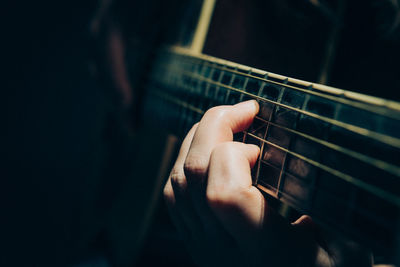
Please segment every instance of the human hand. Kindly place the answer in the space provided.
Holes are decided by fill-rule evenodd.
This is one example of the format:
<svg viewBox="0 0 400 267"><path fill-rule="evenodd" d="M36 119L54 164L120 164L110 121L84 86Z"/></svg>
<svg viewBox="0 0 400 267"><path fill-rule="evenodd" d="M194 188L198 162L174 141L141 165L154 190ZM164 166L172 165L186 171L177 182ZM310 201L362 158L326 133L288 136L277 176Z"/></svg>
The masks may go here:
<svg viewBox="0 0 400 267"><path fill-rule="evenodd" d="M199 123L193 126L184 140L177 159L164 190L164 194L172 219L192 256L199 265L208 266L355 266L373 266L370 254L355 243L328 237L319 230L308 216L304 216L291 224L278 215L270 206L260 191L252 185L251 170L259 155L259 148L255 145L233 142L233 134L244 130L249 127L258 111L257 101L246 101L233 106L218 106L207 111Z"/></svg>

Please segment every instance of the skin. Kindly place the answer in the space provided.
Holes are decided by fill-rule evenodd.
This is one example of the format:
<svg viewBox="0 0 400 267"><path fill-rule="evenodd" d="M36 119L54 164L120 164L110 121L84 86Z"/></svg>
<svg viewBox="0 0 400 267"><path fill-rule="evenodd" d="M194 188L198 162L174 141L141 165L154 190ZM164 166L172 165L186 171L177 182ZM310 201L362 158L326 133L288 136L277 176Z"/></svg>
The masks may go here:
<svg viewBox="0 0 400 267"><path fill-rule="evenodd" d="M272 209L260 191L252 185L251 172L260 152L258 146L231 141L234 133L242 131L249 127L258 111L259 107L256 101L246 101L233 106L220 106L208 110L198 124L194 125L184 140L177 159L164 189L164 195L172 219L188 250L195 262L201 266L334 266L373 266L372 255L354 242L328 234L313 223L310 217L304 216L290 224Z"/></svg>

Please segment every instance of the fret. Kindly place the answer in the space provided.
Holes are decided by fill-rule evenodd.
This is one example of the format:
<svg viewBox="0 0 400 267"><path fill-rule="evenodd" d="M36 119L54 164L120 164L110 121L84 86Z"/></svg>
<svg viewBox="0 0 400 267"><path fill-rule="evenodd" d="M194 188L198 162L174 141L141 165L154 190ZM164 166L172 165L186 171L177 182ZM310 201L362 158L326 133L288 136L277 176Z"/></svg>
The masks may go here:
<svg viewBox="0 0 400 267"><path fill-rule="evenodd" d="M235 80L238 79L242 80L240 83L240 85L238 84L234 87L241 91L246 91L249 80L250 79L246 76L243 80L243 76L237 76ZM247 131L244 132L243 140L244 144L247 140L248 143L247 136ZM256 178L253 178L253 182L257 181L258 177L257 174L259 171L258 169L254 175L253 173L253 177L256 176ZM243 95L241 92L240 97L238 102L243 102L244 100L244 93ZM247 73L248 75L251 74L251 68ZM260 151L261 149L261 143L259 143Z"/></svg>
<svg viewBox="0 0 400 267"><path fill-rule="evenodd" d="M233 86L233 82L235 78L235 74L233 73L232 72L231 77L228 84L225 84L229 87L228 88ZM228 101L230 92L232 91L227 89L226 91L227 91L224 101L224 103L229 103ZM237 68L236 66L234 70L235 70L236 72Z"/></svg>
<svg viewBox="0 0 400 267"><path fill-rule="evenodd" d="M197 79L193 78L192 77L190 86L192 87L193 93L195 95L201 95L201 87L200 83ZM194 67L192 70L193 73L197 75L201 75L204 65L201 61L195 62L197 61L192 62L192 63Z"/></svg>
<svg viewBox="0 0 400 267"><path fill-rule="evenodd" d="M280 151L279 152L272 147L270 147L268 152L276 157L276 155L281 155L278 160L279 160L280 167L278 181L276 186L277 198L279 199L281 196L282 185L284 182L283 175L286 163L286 157L287 153ZM274 110L271 114L270 120L268 121L273 121L279 112L279 106L275 105ZM284 86L279 89L279 94L277 98L277 103L282 103L282 98L285 90ZM265 135L264 139L267 140L269 139L271 132L270 130L270 132L266 132ZM268 123L268 129L266 130L269 130L270 123L269 125ZM265 158L264 157L263 155L263 161ZM289 139L290 141L290 136Z"/></svg>
<svg viewBox="0 0 400 267"><path fill-rule="evenodd" d="M270 123L268 123L272 121L273 114L276 107L277 106L265 103L260 103L259 102L260 106L259 116L261 116L261 118L265 118L268 119L264 122L266 123L265 131L262 138L266 139L268 135L270 127ZM259 162L257 172L257 176L255 180L257 184L258 182L259 184L260 176L265 177L264 175L261 175L261 162L263 159L266 149L265 144L263 141L261 148L259 158ZM258 95L261 95L264 89L266 83L262 83L259 90Z"/></svg>
<svg viewBox="0 0 400 267"><path fill-rule="evenodd" d="M319 174L321 173L320 169L314 166L308 165L308 174L309 172L308 178L310 182L309 187L313 190L308 191L307 197L307 206L310 207L315 206L316 199L316 194L319 180L320 180ZM317 149L315 144L312 143L307 146L299 151L297 152L303 153L306 151L312 151L312 155L307 155L311 158L313 158L318 161L321 159L321 151ZM301 132L301 128L304 128L303 122L308 119L302 114L298 114L295 121L294 129ZM296 152L298 148L295 146L299 146L299 138L305 137L302 135L296 135L295 141L290 140L289 149L290 149ZM309 94L302 98L303 102L301 105L301 110L306 110L309 106L312 95ZM319 134L315 134L315 127L310 127L310 129L313 129L313 136L320 136ZM292 172L293 173L295 172L293 166L291 166ZM311 86L308 87L310 91L314 88ZM311 139L306 137L305 140L309 140L314 141ZM323 129L323 127L319 127L318 129Z"/></svg>
<svg viewBox="0 0 400 267"><path fill-rule="evenodd" d="M265 178L263 179L258 179L256 186L258 187L260 185L266 188L268 193L272 196L278 198L278 194L280 194L280 192L278 192L278 184L280 172L280 168L271 163L267 161L261 160L260 163L259 176Z"/></svg>
<svg viewBox="0 0 400 267"><path fill-rule="evenodd" d="M199 80L197 89L198 89L197 93L198 92L197 96L199 97L199 107L200 109L204 109L206 108L206 104L203 98L204 98L203 96L206 82ZM197 74L201 77L205 77L208 75L207 72L208 65L203 62L202 62L200 71Z"/></svg>
<svg viewBox="0 0 400 267"><path fill-rule="evenodd" d="M205 79L206 77L205 81L210 80L216 70L216 66L215 65L212 67L210 67L210 71L207 76L204 76ZM207 82L206 81L206 86L204 92L204 96L207 97L208 97L209 89L212 84L213 86L213 83Z"/></svg>
<svg viewBox="0 0 400 267"><path fill-rule="evenodd" d="M241 88L237 88L243 91L246 91L246 89L249 79L250 78L246 75L244 79L243 86L242 84ZM244 95L242 94L241 93L239 102L243 102L243 99ZM247 74L249 75L251 74L251 70L252 69L248 70Z"/></svg>
<svg viewBox="0 0 400 267"><path fill-rule="evenodd" d="M263 138L264 140L268 132L269 125L268 121L269 121L270 121L272 116L272 112L270 112L269 116L267 121L264 121L256 117L253 122L253 123L250 127L249 132L256 135L257 136ZM262 156L264 152L264 144L265 143L261 142L260 152L259 157L255 166L255 172L253 176L253 185L257 185L260 174L260 166L262 158ZM262 92L265 85L265 82L260 82L258 88L259 89L256 89L256 85L252 84L248 85L252 91L257 91L257 95L261 95ZM260 105L260 110L259 114L263 114L264 112L264 116L266 115L265 112L265 108L263 112L262 105Z"/></svg>
<svg viewBox="0 0 400 267"><path fill-rule="evenodd" d="M257 91L257 96L261 96L261 95L266 84L264 81L260 83L262 84L261 85L258 92ZM268 79L268 74L265 74L264 77L266 79Z"/></svg>
<svg viewBox="0 0 400 267"><path fill-rule="evenodd" d="M216 101L217 105L220 104L224 104L223 102L223 98L225 94L223 93L221 96L219 93L221 90L221 88L218 84L215 88L214 99ZM225 73L225 70L221 70L221 71L217 79L217 82L220 83L222 82L223 77ZM227 91L227 89L223 88L223 89Z"/></svg>
<svg viewBox="0 0 400 267"><path fill-rule="evenodd" d="M201 63L201 68L199 73L195 73L198 74L202 77L206 77L207 75L207 64L204 62Z"/></svg>

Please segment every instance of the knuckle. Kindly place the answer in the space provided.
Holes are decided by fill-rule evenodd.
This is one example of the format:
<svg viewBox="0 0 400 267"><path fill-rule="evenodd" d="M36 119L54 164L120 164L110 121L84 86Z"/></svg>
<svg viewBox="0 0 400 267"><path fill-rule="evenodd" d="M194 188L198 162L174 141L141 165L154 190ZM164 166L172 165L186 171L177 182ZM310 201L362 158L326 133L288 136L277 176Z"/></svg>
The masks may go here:
<svg viewBox="0 0 400 267"><path fill-rule="evenodd" d="M237 152L236 144L233 142L224 142L215 146L213 153L217 154L219 156L225 156L235 154L233 153Z"/></svg>
<svg viewBox="0 0 400 267"><path fill-rule="evenodd" d="M226 207L231 206L234 204L234 195L229 190L225 190L222 188L215 188L211 189L207 189L206 192L206 200L209 205L210 206L214 208Z"/></svg>
<svg viewBox="0 0 400 267"><path fill-rule="evenodd" d="M192 126L190 131L197 128L199 124L199 122L196 123Z"/></svg>
<svg viewBox="0 0 400 267"><path fill-rule="evenodd" d="M171 204L172 203L174 202L174 195L172 187L170 183L167 183L164 187L163 194L164 198L167 202Z"/></svg>
<svg viewBox="0 0 400 267"><path fill-rule="evenodd" d="M221 119L225 117L227 113L228 110L226 106L217 106L212 108L208 110L207 110L204 116L207 117L211 117L215 119Z"/></svg>
<svg viewBox="0 0 400 267"><path fill-rule="evenodd" d="M170 175L171 185L181 190L187 189L186 188L186 184L187 186L186 179L186 178L183 172L174 167L171 171Z"/></svg>
<svg viewBox="0 0 400 267"><path fill-rule="evenodd" d="M211 154L211 161L214 162L218 160L219 164L224 164L228 162L230 158L234 156L237 152L237 148L233 142L226 142L216 145Z"/></svg>
<svg viewBox="0 0 400 267"><path fill-rule="evenodd" d="M245 201L252 198L254 196L250 192L241 188L234 186L220 186L208 189L207 187L206 194L206 200L209 206L216 209L230 209L234 208L238 206Z"/></svg>
<svg viewBox="0 0 400 267"><path fill-rule="evenodd" d="M184 174L188 177L198 177L206 175L208 166L208 161L204 158L206 157L194 154L189 154L186 159L185 163L184 164Z"/></svg>

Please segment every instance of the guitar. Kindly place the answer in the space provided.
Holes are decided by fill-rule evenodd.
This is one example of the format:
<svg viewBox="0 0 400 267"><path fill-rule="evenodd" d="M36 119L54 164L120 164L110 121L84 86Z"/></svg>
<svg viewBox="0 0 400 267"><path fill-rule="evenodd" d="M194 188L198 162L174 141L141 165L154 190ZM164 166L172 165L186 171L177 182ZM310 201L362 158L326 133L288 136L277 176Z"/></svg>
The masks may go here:
<svg viewBox="0 0 400 267"><path fill-rule="evenodd" d="M251 99L257 100L261 110L248 130L235 136L235 140L258 145L261 152L257 163L252 172L254 185L264 193L294 208L301 213L311 215L316 222L334 231L356 240L383 255L386 262L397 262L400 249L400 103L319 84L291 78L203 54L197 49L174 46L160 48L148 80L147 93L144 104L147 121L155 121L182 138L192 125L199 120L207 109L219 105L229 105Z"/></svg>

